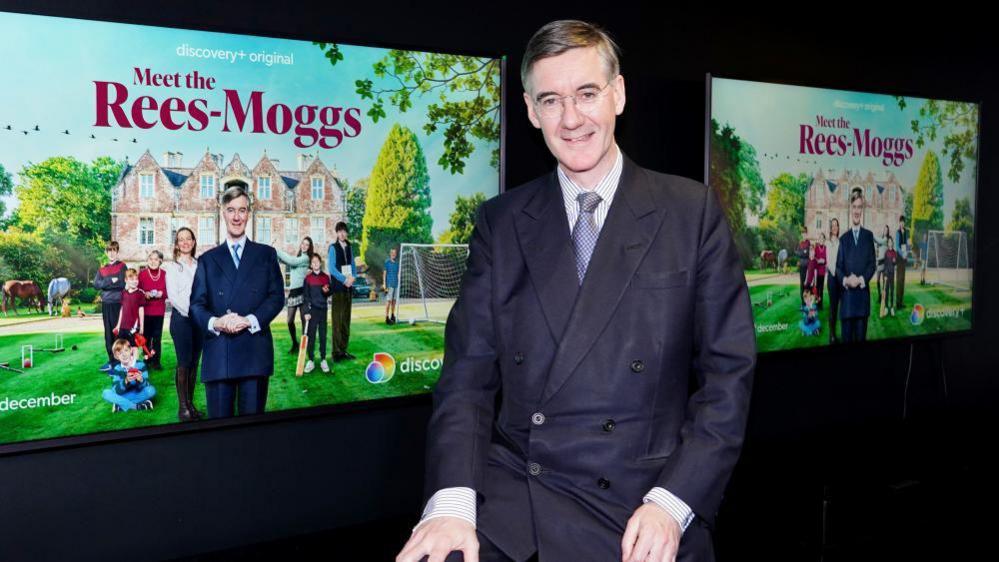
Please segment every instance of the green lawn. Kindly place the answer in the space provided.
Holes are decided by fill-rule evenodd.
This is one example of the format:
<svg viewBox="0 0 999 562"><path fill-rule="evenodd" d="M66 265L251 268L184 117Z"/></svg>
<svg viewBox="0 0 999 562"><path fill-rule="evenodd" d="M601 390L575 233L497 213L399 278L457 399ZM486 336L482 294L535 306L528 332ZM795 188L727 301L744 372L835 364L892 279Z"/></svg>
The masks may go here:
<svg viewBox="0 0 999 562"><path fill-rule="evenodd" d="M906 284L905 293L906 309L896 311L896 316L879 317L880 302L875 288L871 292L871 315L868 325L867 340L883 339L970 329L971 325L971 293L944 286L919 285L917 281ZM803 336L798 325L801 318L800 299L795 285L783 284L756 285L749 287L757 330L757 343L759 351L769 351L800 347L813 347L829 344L828 307L818 312L822 327L818 336ZM929 313L921 324L915 326L910 320L911 308L917 303L923 305ZM967 307L968 311L957 317L931 318L933 311L958 309ZM841 327L837 324L837 336ZM828 300L827 290L824 297Z"/></svg>
<svg viewBox="0 0 999 562"><path fill-rule="evenodd" d="M35 365L23 375L0 369L0 400L75 394L74 403L67 405L0 411L0 443L7 443L173 423L177 422L177 398L173 381L175 358L172 341L165 326L163 349L163 371L150 371L150 380L157 390L154 410L112 414L112 406L101 398L102 389L110 387L111 378L97 369L106 359L102 335L98 333L64 333L65 351L60 353L41 352L39 348L51 348L54 340L53 333L0 335L0 361L20 367L20 345L35 345ZM429 391L439 375L439 370L402 373L400 366L407 356L415 359L440 358L443 352L443 324L384 325L383 308L354 306L349 349L358 359L329 365L335 370L332 374L324 374L318 369L299 378L294 375L296 356L289 354L290 337L282 316L272 324L275 352L275 373L271 380L267 410L273 411L424 393ZM397 367L394 377L382 384L368 383L364 373L375 352L388 352L396 358ZM195 404L204 411L204 389L199 383L196 390Z"/></svg>

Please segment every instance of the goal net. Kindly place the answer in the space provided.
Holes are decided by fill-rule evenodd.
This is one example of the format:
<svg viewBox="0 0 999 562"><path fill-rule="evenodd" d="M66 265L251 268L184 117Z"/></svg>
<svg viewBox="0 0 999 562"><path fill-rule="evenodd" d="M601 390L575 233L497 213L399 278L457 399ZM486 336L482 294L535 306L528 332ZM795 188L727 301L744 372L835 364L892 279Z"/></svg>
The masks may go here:
<svg viewBox="0 0 999 562"><path fill-rule="evenodd" d="M400 260L397 296L397 317L400 321L417 322L433 322L444 323L454 302L458 296L468 257L468 244L413 244L405 243L400 246Z"/></svg>
<svg viewBox="0 0 999 562"><path fill-rule="evenodd" d="M968 237L966 233L961 231L950 232L930 229L927 233L926 244L926 258L923 263L926 282L932 284L948 285L958 289L970 290L972 281L972 270L969 259Z"/></svg>

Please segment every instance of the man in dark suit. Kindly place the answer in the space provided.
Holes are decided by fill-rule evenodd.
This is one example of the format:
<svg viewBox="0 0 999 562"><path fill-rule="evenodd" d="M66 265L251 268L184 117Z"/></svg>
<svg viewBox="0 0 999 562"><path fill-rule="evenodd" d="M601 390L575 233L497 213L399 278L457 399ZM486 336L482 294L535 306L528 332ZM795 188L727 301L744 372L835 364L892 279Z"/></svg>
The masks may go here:
<svg viewBox="0 0 999 562"><path fill-rule="evenodd" d="M837 273L837 280L841 280L843 290L840 295L839 313L842 341L847 343L865 341L870 307L870 296L869 283L876 270L876 259L873 232L861 226L865 204L862 191L857 189L852 192L850 206L851 227L840 238L836 269Z"/></svg>
<svg viewBox="0 0 999 562"><path fill-rule="evenodd" d="M544 26L529 42L521 72L528 114L558 162L557 170L486 202L479 210L461 291L447 322L444 366L435 392L427 455L427 503L422 520L396 560L403 562L454 560L553 561L674 560L711 560L710 528L742 444L755 362L755 342L749 297L740 261L715 195L698 182L642 169L622 154L614 140L614 123L626 104L615 44L599 28L580 21L558 21Z"/></svg>
<svg viewBox="0 0 999 562"><path fill-rule="evenodd" d="M207 409L210 418L232 417L238 410L238 415L262 413L265 409L269 378L273 372L274 356L270 324L280 311L284 303L283 282L275 251L272 247L250 241L245 232L250 213L250 201L246 184L240 181L231 181L221 198L222 213L226 226L226 240L200 257L192 288L190 312L195 324L205 330L201 377L206 389Z"/></svg>

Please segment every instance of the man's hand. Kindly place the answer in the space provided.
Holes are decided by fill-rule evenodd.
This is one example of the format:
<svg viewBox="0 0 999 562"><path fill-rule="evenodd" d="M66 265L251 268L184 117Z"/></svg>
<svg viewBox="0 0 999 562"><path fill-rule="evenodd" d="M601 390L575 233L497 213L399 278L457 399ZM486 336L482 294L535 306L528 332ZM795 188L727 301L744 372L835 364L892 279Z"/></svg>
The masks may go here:
<svg viewBox="0 0 999 562"><path fill-rule="evenodd" d="M678 522L668 513L654 503L647 503L637 509L629 520L622 541L622 562L674 562L681 538L681 529Z"/></svg>
<svg viewBox="0 0 999 562"><path fill-rule="evenodd" d="M396 558L396 562L418 562L425 556L429 556L428 562L443 562L449 553L453 551L462 551L465 562L479 562L479 545L474 527L471 523L456 517L444 516L427 520L418 526L402 550Z"/></svg>
<svg viewBox="0 0 999 562"><path fill-rule="evenodd" d="M353 283L354 283L355 279L353 276L349 275L345 277L345 282L343 283L347 288L352 287Z"/></svg>

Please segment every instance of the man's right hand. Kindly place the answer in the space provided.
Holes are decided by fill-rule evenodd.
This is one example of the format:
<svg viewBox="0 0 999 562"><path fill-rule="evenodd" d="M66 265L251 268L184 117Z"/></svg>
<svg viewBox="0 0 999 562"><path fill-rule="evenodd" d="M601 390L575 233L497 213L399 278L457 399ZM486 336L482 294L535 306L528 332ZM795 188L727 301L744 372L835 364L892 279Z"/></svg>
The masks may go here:
<svg viewBox="0 0 999 562"><path fill-rule="evenodd" d="M465 562L479 562L479 546L474 526L466 520L456 517L444 516L426 520L415 529L409 540L396 558L396 562L420 562L424 556L429 556L427 562L443 562L451 551L462 551Z"/></svg>

